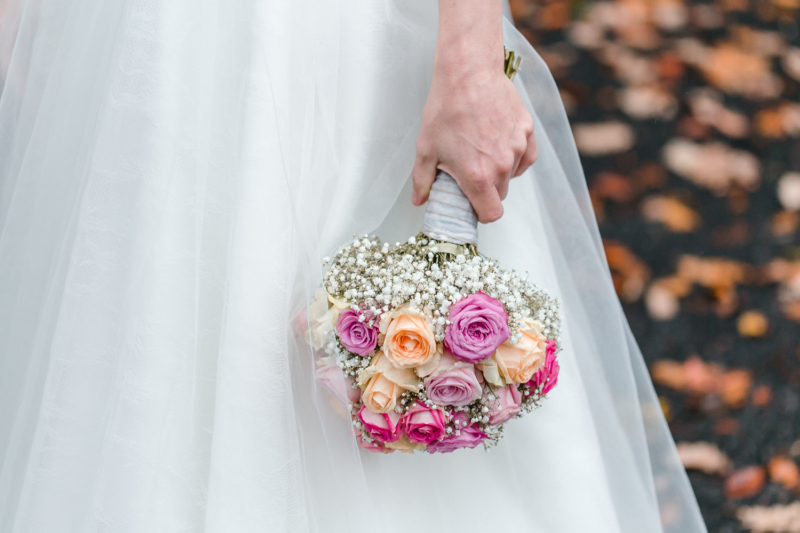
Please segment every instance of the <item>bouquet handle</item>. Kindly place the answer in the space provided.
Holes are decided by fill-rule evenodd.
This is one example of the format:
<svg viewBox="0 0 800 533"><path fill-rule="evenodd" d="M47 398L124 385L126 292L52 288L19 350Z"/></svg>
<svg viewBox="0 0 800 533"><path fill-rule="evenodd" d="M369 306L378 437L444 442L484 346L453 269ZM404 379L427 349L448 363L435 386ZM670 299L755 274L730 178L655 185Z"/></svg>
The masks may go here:
<svg viewBox="0 0 800 533"><path fill-rule="evenodd" d="M477 215L470 202L451 175L439 168L430 193L426 211L424 215L422 233L435 240L462 245L477 245ZM505 49L505 57L504 72L509 79L513 80L519 68L521 58L516 56L513 52Z"/></svg>
<svg viewBox="0 0 800 533"><path fill-rule="evenodd" d="M477 227L478 218L474 208L453 177L442 170L438 170L437 175L431 190L423 220L422 233L435 240L449 242L456 244L468 244L477 245L478 232Z"/></svg>

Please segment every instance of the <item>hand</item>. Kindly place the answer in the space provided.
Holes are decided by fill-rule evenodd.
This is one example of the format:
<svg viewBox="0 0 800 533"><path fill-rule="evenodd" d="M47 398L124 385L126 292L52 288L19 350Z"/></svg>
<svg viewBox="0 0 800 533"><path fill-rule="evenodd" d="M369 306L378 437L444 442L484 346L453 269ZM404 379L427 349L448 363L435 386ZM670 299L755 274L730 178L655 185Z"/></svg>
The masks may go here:
<svg viewBox="0 0 800 533"><path fill-rule="evenodd" d="M509 179L521 175L537 158L537 150L533 132L533 121L513 84L504 74L500 2L493 3L481 0L473 6L463 7L471 0L462 0L458 7L447 0L440 0L440 26L435 56L433 81L422 116L421 131L417 141L417 156L412 174L414 187L413 204L420 205L426 201L438 167L452 175L474 206L480 222L494 222L504 214L501 200L507 196Z"/></svg>

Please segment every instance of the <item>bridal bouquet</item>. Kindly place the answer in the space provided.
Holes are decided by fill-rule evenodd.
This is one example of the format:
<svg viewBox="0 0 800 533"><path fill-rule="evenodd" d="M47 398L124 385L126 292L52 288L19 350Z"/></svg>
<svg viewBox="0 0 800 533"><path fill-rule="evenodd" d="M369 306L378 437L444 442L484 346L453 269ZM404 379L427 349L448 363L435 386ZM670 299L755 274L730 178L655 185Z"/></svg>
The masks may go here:
<svg viewBox="0 0 800 533"><path fill-rule="evenodd" d="M317 376L335 392L333 384L342 379L346 382L351 416L361 446L375 452L412 451L444 452L497 443L505 422L535 409L557 383L559 368L557 357L560 326L558 302L514 271L503 270L497 263L478 254L474 246L453 244L421 234L393 247L373 237L356 238L332 259L326 259L328 269L314 305L316 319L310 336L326 354L317 361Z"/></svg>
<svg viewBox="0 0 800 533"><path fill-rule="evenodd" d="M516 272L504 270L494 261L477 253L477 217L471 204L452 177L440 170L432 187L424 217L422 233L394 246L367 235L344 246L332 259L324 258L328 271L310 309L306 340L323 355L317 361L317 377L337 397L344 380L348 398L339 398L346 404L361 446L375 452L450 452L460 448L496 445L508 420L533 411L556 385L559 372L557 358L560 329L559 302ZM511 79L519 65L511 52L506 52L506 73Z"/></svg>

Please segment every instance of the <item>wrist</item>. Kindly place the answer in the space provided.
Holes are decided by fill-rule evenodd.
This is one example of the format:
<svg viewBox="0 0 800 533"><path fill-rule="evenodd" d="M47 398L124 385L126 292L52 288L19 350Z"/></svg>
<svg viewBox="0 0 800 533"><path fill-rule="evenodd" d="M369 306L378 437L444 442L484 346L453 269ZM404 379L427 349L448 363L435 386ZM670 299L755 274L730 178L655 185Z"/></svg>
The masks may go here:
<svg viewBox="0 0 800 533"><path fill-rule="evenodd" d="M435 76L460 80L466 78L477 78L482 79L490 77L498 73L502 73L504 64L504 55L501 38L498 43L482 45L461 37L451 39L437 40L433 64Z"/></svg>
<svg viewBox="0 0 800 533"><path fill-rule="evenodd" d="M502 5L500 0L439 0L439 25L434 56L434 73L460 78L477 76L482 77L502 70L504 61L502 26Z"/></svg>

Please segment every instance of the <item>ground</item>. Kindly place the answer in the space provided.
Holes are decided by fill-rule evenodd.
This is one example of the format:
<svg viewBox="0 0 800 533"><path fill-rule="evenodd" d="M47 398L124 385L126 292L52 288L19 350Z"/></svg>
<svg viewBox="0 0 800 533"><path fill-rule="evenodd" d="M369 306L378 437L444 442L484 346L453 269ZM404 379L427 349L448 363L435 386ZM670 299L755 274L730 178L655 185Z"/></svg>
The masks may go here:
<svg viewBox="0 0 800 533"><path fill-rule="evenodd" d="M747 518L738 511L751 506L776 506L797 500L800 481L796 460L800 458L800 252L797 239L800 222L800 103L800 47L797 0L728 0L712 2L673 0L620 0L612 2L511 1L517 25L547 62L558 82L575 134L618 293L652 375L676 442L685 443L682 452L709 531L730 533L749 530L800 531L800 508L787 519L768 512L765 517Z"/></svg>

